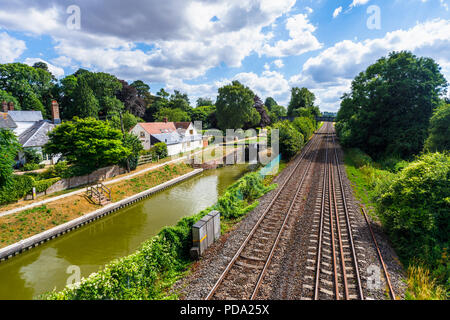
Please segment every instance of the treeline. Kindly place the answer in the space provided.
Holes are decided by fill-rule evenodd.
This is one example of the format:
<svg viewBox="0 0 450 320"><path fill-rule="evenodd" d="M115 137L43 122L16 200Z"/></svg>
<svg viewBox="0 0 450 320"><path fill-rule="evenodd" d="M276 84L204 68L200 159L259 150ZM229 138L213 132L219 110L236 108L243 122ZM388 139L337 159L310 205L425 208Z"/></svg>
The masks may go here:
<svg viewBox="0 0 450 320"><path fill-rule="evenodd" d="M447 293L450 288L450 268L448 260L450 209L450 105L446 96L448 83L441 73L439 65L430 58L418 57L409 52L394 52L380 59L358 75L352 83L352 91L343 96L341 107L338 113L336 127L341 143L348 148L358 148L348 150L348 167L358 169L349 176L359 177L358 183L364 185L370 196L367 201L372 202L376 215L382 223L403 262L409 267L409 290L406 297L424 299L441 298L445 297L441 287L434 287L434 281L446 288ZM431 279L427 278L428 272L432 275ZM371 156L365 156L364 152Z"/></svg>

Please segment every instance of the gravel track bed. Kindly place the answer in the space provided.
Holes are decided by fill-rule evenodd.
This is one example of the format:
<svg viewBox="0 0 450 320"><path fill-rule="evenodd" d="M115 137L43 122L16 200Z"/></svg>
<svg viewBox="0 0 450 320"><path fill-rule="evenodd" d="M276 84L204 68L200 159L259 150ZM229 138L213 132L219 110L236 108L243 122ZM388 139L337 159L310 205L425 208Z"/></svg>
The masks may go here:
<svg viewBox="0 0 450 320"><path fill-rule="evenodd" d="M314 212L317 208L318 198L317 194L323 178L323 158L320 150L307 176L301 192L301 200L295 205L295 209L289 220L284 233L278 245L270 266L265 276L258 294L257 299L270 300L289 300L310 299L310 294L305 291L304 284L310 283L315 273L308 262L308 252L313 250L311 242ZM240 222L230 232L209 248L200 261L196 262L187 276L176 283L173 289L181 299L192 300L204 299L208 294L251 230L274 197L278 190L274 190L259 199L259 205ZM342 179L354 237L356 254L358 258L358 263L365 299L385 300L389 298L383 270L367 224L360 210L360 203L355 199L350 181L348 180L343 162L343 150L338 146L338 154ZM405 289L403 267L378 223L371 223L390 277L397 298L403 298ZM282 184L292 169L295 161L292 161L289 166L274 179L274 183ZM378 287L371 285L378 269L381 283Z"/></svg>
<svg viewBox="0 0 450 320"><path fill-rule="evenodd" d="M184 278L178 281L174 286L172 290L179 294L180 299L191 300L200 300L205 299L213 287L223 271L231 260L249 233L261 216L276 194L279 189L275 189L258 199L259 204L255 209L248 213L244 219L235 225L229 233L223 236L212 246L207 250L201 260L195 263L192 268L190 273ZM281 186L293 168L293 164L296 164L294 159L272 182L277 183Z"/></svg>

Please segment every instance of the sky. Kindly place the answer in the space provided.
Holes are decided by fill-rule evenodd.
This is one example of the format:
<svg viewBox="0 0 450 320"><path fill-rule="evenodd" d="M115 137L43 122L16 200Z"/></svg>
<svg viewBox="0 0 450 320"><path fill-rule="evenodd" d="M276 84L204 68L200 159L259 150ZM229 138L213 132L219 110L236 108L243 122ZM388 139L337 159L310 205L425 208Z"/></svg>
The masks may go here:
<svg viewBox="0 0 450 320"><path fill-rule="evenodd" d="M110 73L129 82L140 79L150 85L152 94L163 88L170 92L177 90L188 93L192 106L200 96L216 99L218 88L236 79L250 88L264 100L271 95L280 105L288 106L291 87L306 87L315 93L320 110L334 112L339 109L341 95L350 91L351 80L378 59L393 51L408 50L419 56L431 57L440 65L446 78L450 80L450 0L348 0L344 1L310 0L194 0L95 0L0 0L0 63L22 62L31 65L38 61L46 61L51 72L59 79L73 73L79 68Z"/></svg>

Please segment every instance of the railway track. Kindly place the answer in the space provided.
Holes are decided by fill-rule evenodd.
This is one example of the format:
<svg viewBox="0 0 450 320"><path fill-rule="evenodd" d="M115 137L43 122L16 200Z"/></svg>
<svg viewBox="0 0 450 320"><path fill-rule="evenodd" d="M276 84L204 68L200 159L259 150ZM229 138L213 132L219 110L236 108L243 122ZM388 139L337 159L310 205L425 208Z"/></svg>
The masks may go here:
<svg viewBox="0 0 450 320"><path fill-rule="evenodd" d="M287 223L290 217L303 211L302 201L309 192L307 178L313 179L312 167L321 168L321 173L316 174L318 188L312 191L317 197L313 206L311 228L304 231L309 233L309 242L305 249L305 268L299 276L303 279L298 285L299 289L294 296L297 299L326 300L338 300L365 299L359 263L365 259L365 254L360 241L353 228L357 223L347 204L349 195L345 191L334 131L330 123L326 123L296 159L286 179L221 275L207 296L206 300L256 299L279 246L287 230ZM368 220L363 210L364 216L384 272L390 295L395 300L395 295L390 282L389 275ZM265 282L265 289L269 288Z"/></svg>
<svg viewBox="0 0 450 320"><path fill-rule="evenodd" d="M317 300L364 299L361 280L351 222L341 175L334 134L330 134L326 137L325 158L320 188L318 195L316 215L311 242L313 244L310 248L308 260L310 264L307 268L314 271L314 276L309 276L309 280L303 286L306 295L302 297Z"/></svg>
<svg viewBox="0 0 450 320"><path fill-rule="evenodd" d="M295 211L295 206L299 201L306 178L322 144L324 136L319 134L312 139L301 154L296 160L293 168L273 199L251 231L206 298L208 300L217 299L221 300L230 299L254 299L257 294L271 261L291 213ZM320 133L328 131L328 124L321 129Z"/></svg>

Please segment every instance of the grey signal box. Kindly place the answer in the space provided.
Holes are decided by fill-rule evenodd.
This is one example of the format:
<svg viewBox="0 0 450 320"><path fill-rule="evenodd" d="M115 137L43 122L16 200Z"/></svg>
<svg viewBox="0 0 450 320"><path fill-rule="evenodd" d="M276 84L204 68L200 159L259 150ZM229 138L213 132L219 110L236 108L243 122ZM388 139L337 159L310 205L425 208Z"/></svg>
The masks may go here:
<svg viewBox="0 0 450 320"><path fill-rule="evenodd" d="M197 259L201 257L208 247L210 247L214 242L220 238L220 213L217 211L213 211L192 226L193 243L193 247L190 252L192 258Z"/></svg>

